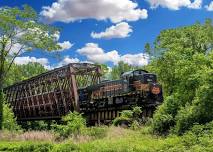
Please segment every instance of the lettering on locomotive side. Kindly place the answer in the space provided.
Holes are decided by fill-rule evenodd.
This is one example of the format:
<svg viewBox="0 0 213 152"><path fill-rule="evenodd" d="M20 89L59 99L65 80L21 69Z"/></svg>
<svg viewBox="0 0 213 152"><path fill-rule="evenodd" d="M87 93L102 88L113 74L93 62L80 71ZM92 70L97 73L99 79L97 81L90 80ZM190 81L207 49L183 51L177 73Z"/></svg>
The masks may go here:
<svg viewBox="0 0 213 152"><path fill-rule="evenodd" d="M138 91L149 91L149 84L144 84L139 81L134 81L133 85L136 89Z"/></svg>
<svg viewBox="0 0 213 152"><path fill-rule="evenodd" d="M103 91L110 91L122 89L122 84L118 84L114 85L108 85L104 87L103 86Z"/></svg>
<svg viewBox="0 0 213 152"><path fill-rule="evenodd" d="M104 93L107 92L114 92L118 90L121 90L123 88L122 85L123 84L113 84L111 85L107 85L103 87L99 87L101 88L98 90L93 91L92 94L92 98L94 98L104 96Z"/></svg>

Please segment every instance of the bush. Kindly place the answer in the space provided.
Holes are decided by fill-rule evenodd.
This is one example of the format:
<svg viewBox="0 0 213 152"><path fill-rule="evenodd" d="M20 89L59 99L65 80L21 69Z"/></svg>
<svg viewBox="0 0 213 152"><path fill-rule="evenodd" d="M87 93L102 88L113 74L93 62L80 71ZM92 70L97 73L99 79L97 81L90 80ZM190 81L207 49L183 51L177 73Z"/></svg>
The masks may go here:
<svg viewBox="0 0 213 152"><path fill-rule="evenodd" d="M141 117L141 113L142 113L141 107L133 107L133 109L131 110L123 110L121 113L120 117L118 117L113 120L113 124L116 126L125 124L126 125L131 126L129 127L136 129L137 127L138 129L142 121Z"/></svg>
<svg viewBox="0 0 213 152"><path fill-rule="evenodd" d="M181 109L178 113L176 117L176 125L173 131L175 132L173 133L181 134L183 133L191 127L196 120L195 120L196 118L195 113L192 111L194 110L192 106L188 106L188 104L186 107L182 108Z"/></svg>
<svg viewBox="0 0 213 152"><path fill-rule="evenodd" d="M134 120L131 124L130 128L134 130L136 130L140 128L140 125L138 121Z"/></svg>
<svg viewBox="0 0 213 152"><path fill-rule="evenodd" d="M175 125L175 120L174 118L177 112L178 108L177 100L175 96L170 96L166 98L163 104L159 107L158 108L153 117L153 122L151 126L152 126L152 130L157 133L161 133L160 134L168 132L169 129Z"/></svg>
<svg viewBox="0 0 213 152"><path fill-rule="evenodd" d="M3 104L3 118L2 127L4 130L17 131L21 129L21 127L17 124L16 119L12 110L9 105L10 104L4 103Z"/></svg>
<svg viewBox="0 0 213 152"><path fill-rule="evenodd" d="M195 96L193 100L182 105L185 102L180 102L181 97L177 95L178 93L175 94L166 98L164 102L158 109L154 115L153 120L152 128L155 132L159 133L163 133L168 132L172 127L174 131L174 132L178 134L182 134L192 127L194 123L204 124L210 122L213 118L213 95L212 97L213 91L213 84L211 79L212 79L211 75L213 74L213 70L206 70L208 71L196 74L195 75L196 79L200 79L201 85L197 89L195 93Z"/></svg>
<svg viewBox="0 0 213 152"><path fill-rule="evenodd" d="M61 125L54 125L52 126L56 132L60 134L61 137L65 137L66 138L70 135L72 134L76 136L77 135L81 133L82 129L86 127L86 121L82 116L82 115L76 112L70 112L70 113L63 117L62 118L63 124Z"/></svg>
<svg viewBox="0 0 213 152"><path fill-rule="evenodd" d="M187 151L191 152L198 151L213 151L213 122L210 122L209 124L203 125L194 124L194 126L181 136L173 135L170 134L170 136L164 139L163 144L156 148L159 149L156 151L160 151L179 152L183 152Z"/></svg>
<svg viewBox="0 0 213 152"><path fill-rule="evenodd" d="M53 129L50 127L56 122L53 120L37 120L39 121L34 121L22 122L21 125L23 129L30 130L39 130L37 131L45 130L49 130Z"/></svg>
<svg viewBox="0 0 213 152"><path fill-rule="evenodd" d="M136 107L138 106L134 107L133 107L132 111L133 113L133 117L137 119L138 118L139 118L142 112L141 107Z"/></svg>
<svg viewBox="0 0 213 152"><path fill-rule="evenodd" d="M133 116L133 112L130 110L123 110L121 113L120 117L118 117L113 120L113 124L116 126L121 125L123 123L130 123Z"/></svg>
<svg viewBox="0 0 213 152"><path fill-rule="evenodd" d="M176 125L175 129L176 133L180 134L183 133L190 128L191 128L194 123L203 124L207 123L213 120L213 95L213 83L211 75L213 74L213 70L208 71L210 72L203 73L199 75L200 79L202 79L203 83L202 86L199 87L196 92L196 95L191 105L187 105L179 110L177 115L176 118Z"/></svg>

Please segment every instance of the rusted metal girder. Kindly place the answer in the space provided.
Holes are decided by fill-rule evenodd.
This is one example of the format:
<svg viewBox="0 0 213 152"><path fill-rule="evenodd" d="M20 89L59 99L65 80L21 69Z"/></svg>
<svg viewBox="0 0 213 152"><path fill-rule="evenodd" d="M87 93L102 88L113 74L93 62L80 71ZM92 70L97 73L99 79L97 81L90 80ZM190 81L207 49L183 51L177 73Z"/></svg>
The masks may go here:
<svg viewBox="0 0 213 152"><path fill-rule="evenodd" d="M15 84L4 89L6 96L8 101L12 107L15 114L18 120L28 120L53 119L57 119L66 114L70 111L79 111L78 94L78 88L85 87L93 84L97 84L100 80L101 72L99 66L93 64L85 63L72 63L65 66L47 72Z"/></svg>

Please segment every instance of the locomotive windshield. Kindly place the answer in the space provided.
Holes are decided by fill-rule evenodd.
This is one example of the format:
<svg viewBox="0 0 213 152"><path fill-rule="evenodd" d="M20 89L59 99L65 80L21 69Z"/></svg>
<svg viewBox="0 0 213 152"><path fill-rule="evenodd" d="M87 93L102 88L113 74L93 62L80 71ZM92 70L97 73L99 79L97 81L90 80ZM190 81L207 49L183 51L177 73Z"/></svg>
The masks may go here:
<svg viewBox="0 0 213 152"><path fill-rule="evenodd" d="M139 80L143 83L147 83L154 82L154 84L157 80L157 79L156 75L148 72L149 71L141 70L135 70L134 72L133 70L133 75L134 79L133 77L134 80Z"/></svg>
<svg viewBox="0 0 213 152"><path fill-rule="evenodd" d="M137 70L126 72L121 75L121 79L125 79L126 80L130 82L128 83L133 83L133 81L137 81L139 80L143 83L148 83L152 82L155 83L157 82L157 78L155 74L149 73L149 72L145 70L139 70L141 69Z"/></svg>
<svg viewBox="0 0 213 152"><path fill-rule="evenodd" d="M148 83L152 82L156 83L157 79L156 75L154 74L148 73L150 74L144 74L143 79L144 83Z"/></svg>

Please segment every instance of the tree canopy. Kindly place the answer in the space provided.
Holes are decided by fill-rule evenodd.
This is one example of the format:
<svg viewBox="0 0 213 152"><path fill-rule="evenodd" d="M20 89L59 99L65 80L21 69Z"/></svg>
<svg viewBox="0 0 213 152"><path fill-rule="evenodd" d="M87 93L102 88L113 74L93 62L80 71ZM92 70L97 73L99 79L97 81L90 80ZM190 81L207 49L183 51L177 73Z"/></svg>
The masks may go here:
<svg viewBox="0 0 213 152"><path fill-rule="evenodd" d="M193 25L174 29L170 29L162 31L156 40L155 45L156 50L162 54L150 63L147 68L157 74L160 81L164 87L164 93L166 97L165 101L161 107L159 108L154 117L154 129L160 132L166 131L175 126L174 130L179 133L184 132L187 128L191 127L193 123L206 123L213 119L212 114L213 102L213 96L212 89L213 85L212 81L213 69L213 27L210 19L203 24L197 23Z"/></svg>
<svg viewBox="0 0 213 152"><path fill-rule="evenodd" d="M39 63L33 63L31 62L25 65L18 65L14 64L12 65L10 70L7 75L7 77L5 81L4 85L7 86L14 84L15 82L19 82L21 81L37 75L38 75L47 71L47 69L46 69Z"/></svg>
<svg viewBox="0 0 213 152"><path fill-rule="evenodd" d="M55 35L59 31L55 28L40 22L37 14L30 6L24 5L22 9L17 7L12 8L8 7L4 7L0 8L0 94L2 94L2 90L5 82L5 78L11 67L16 57L22 53L26 51L30 51L34 49L40 49L48 51L60 49L60 47L57 43L57 39ZM3 95L0 95L0 128L1 130L2 114L2 109Z"/></svg>
<svg viewBox="0 0 213 152"><path fill-rule="evenodd" d="M111 74L111 78L114 80L119 79L121 74L128 71L134 70L134 69L138 67L134 67L128 64L123 62L124 61L120 61L117 66L116 64L112 69Z"/></svg>

